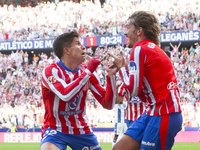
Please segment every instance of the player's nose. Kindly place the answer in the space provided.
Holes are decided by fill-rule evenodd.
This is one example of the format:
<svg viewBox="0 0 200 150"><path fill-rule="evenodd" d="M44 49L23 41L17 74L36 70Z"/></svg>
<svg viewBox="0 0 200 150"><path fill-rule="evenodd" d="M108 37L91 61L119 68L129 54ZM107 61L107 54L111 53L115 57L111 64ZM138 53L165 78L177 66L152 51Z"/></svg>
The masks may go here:
<svg viewBox="0 0 200 150"><path fill-rule="evenodd" d="M86 49L86 48L83 44L82 46L82 49L85 53Z"/></svg>

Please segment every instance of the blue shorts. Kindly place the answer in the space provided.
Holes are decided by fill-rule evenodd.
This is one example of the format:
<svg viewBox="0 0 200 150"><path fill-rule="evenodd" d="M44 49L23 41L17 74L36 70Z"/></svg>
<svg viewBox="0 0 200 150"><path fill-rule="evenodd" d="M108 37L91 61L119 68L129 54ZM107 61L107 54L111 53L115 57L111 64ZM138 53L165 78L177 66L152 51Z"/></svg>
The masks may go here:
<svg viewBox="0 0 200 150"><path fill-rule="evenodd" d="M91 150L89 149L98 150L102 150L102 149L97 140L97 137L92 133L79 135L75 135L63 133L57 131L52 129L46 129L44 132L44 134L41 140L40 147L43 143L48 142L50 142L57 146L60 150L66 150L67 145L68 146L72 148L72 150Z"/></svg>
<svg viewBox="0 0 200 150"><path fill-rule="evenodd" d="M148 150L171 150L172 147L174 143L174 138L179 131L181 130L182 122L182 114L180 113L172 113L167 115L157 116L147 116L144 112L127 130L125 133L126 134L133 138L140 143L141 143L141 149Z"/></svg>
<svg viewBox="0 0 200 150"><path fill-rule="evenodd" d="M130 128L128 127L132 126L132 124L136 121L133 121L125 119L125 123L127 124L127 128Z"/></svg>

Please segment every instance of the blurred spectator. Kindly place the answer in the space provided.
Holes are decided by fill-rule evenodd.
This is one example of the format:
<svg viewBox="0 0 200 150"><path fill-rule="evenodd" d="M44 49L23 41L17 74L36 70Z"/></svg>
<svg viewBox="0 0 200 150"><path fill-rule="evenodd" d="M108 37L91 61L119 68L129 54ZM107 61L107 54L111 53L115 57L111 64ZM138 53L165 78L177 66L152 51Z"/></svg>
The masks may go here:
<svg viewBox="0 0 200 150"><path fill-rule="evenodd" d="M10 132L17 132L17 129L15 124L13 123L12 122L12 126L10 130L12 131Z"/></svg>

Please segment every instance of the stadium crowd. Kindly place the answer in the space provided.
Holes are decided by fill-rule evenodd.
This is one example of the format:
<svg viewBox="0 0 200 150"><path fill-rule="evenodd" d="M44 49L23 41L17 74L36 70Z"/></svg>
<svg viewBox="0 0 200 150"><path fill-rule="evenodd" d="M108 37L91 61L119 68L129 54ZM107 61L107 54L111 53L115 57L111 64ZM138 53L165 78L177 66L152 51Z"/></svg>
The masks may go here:
<svg viewBox="0 0 200 150"><path fill-rule="evenodd" d="M6 128L4 127L10 128L12 124L17 125L19 127L31 128L36 127L41 127L43 122L44 108L42 99L41 94L41 73L44 67L50 64L58 61L57 57L52 52L50 56L45 55L47 54L42 53L38 56L34 55L32 63L28 63L29 59L27 52L18 50L15 52L12 51L10 55L0 54L0 61L2 62L0 65L0 127ZM170 57L173 64L178 81L178 85L173 85L179 87L180 93L181 101L180 101L183 113L183 126L195 127L200 126L200 46L197 42L195 47L191 47L187 49L186 47L177 48L174 45L174 49L170 52ZM115 115L114 110L109 110L103 109L99 103L95 99L91 92L88 92L87 101L87 115L89 122L93 127L98 126L99 123L112 123ZM125 55L129 54L130 49L118 44L117 46L100 48L100 47L97 48L98 52L94 55L100 55L107 51L111 52L115 54L119 49L123 51ZM106 73L104 69L103 65L99 65L96 72L99 76L99 81L102 86L106 86L105 77ZM87 54L91 56L93 52L91 48L87 48ZM85 62L87 64L87 58Z"/></svg>
<svg viewBox="0 0 200 150"><path fill-rule="evenodd" d="M0 41L11 40L24 40L45 39L54 38L62 33L76 29L83 37L87 36L106 35L111 35L122 34L125 27L124 22L128 17L128 15L135 10L146 10L151 11L158 17L162 31L195 30L200 30L200 3L196 0L167 0L143 0L139 1L133 0L125 0L127 1L119 0L107 0L103 5L97 0L93 3L92 1L82 1L79 3L75 3L71 1L56 2L46 2L34 3L30 1L26 4L19 1L17 3L9 4L2 4L0 7Z"/></svg>

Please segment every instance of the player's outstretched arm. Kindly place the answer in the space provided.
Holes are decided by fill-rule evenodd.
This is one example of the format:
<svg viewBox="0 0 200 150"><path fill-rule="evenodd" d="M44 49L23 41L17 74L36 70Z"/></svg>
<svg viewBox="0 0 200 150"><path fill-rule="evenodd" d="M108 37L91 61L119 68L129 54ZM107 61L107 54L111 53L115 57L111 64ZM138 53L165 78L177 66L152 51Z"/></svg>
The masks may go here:
<svg viewBox="0 0 200 150"><path fill-rule="evenodd" d="M122 104L123 102L123 96L119 95L118 92L119 88L122 83L121 81L117 81L116 86L116 97L115 104Z"/></svg>
<svg viewBox="0 0 200 150"><path fill-rule="evenodd" d="M103 87L102 88L98 81L97 76L95 73L91 75L90 82L90 89L92 93L98 102L106 109L113 109L115 103L116 95L116 82L114 74L113 76L106 76L107 85L105 90Z"/></svg>

